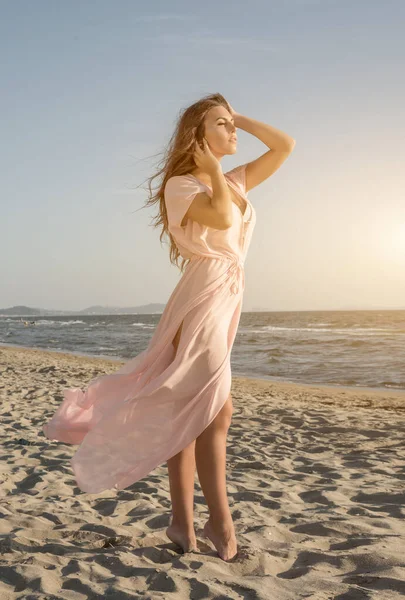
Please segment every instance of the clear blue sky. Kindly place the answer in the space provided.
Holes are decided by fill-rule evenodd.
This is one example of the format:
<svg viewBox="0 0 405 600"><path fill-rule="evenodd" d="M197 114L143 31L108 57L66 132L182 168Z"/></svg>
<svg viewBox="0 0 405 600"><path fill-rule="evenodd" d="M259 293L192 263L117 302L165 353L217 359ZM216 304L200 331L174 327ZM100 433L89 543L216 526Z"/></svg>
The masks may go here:
<svg viewBox="0 0 405 600"><path fill-rule="evenodd" d="M246 283L243 310L261 307L270 310L303 310L361 308L405 308L405 205L404 201L405 61L404 24L405 4L402 0L381 2L361 0L304 0L229 2L137 1L57 2L2 2L0 35L2 93L0 97L1 131L0 309L19 304L35 307L76 310L92 305L128 306L167 301L181 274L168 259L168 245L160 245L159 231L151 226L154 208L138 210L147 199L146 180L156 169L159 155L170 138L179 111L205 94L221 92L236 111L282 129L296 140L294 152L275 175L248 193L257 211L257 222L246 263ZM267 150L263 143L240 129L237 154L222 159L223 171L253 159Z"/></svg>

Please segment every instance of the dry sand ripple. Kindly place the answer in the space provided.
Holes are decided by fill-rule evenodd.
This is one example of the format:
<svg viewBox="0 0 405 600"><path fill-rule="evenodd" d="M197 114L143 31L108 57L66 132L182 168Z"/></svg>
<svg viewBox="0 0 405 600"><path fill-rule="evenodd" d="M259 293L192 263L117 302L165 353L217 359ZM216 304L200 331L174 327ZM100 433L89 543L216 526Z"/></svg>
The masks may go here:
<svg viewBox="0 0 405 600"><path fill-rule="evenodd" d="M220 560L211 544L199 535L207 516L207 507L196 475L195 492L195 519L199 552L185 554L164 535L170 520L171 505L166 463L156 469L147 477L122 491L109 490L99 494L84 494L76 487L69 460L78 447L47 440L40 429L61 402L63 387L83 386L92 378L119 368L116 362L34 350L0 347L1 491L0 520L0 600L17 599L169 599L232 599L393 600L405 597L405 394L288 384L234 377L232 389L234 414L228 440L228 493L239 546L239 556L229 564Z"/></svg>

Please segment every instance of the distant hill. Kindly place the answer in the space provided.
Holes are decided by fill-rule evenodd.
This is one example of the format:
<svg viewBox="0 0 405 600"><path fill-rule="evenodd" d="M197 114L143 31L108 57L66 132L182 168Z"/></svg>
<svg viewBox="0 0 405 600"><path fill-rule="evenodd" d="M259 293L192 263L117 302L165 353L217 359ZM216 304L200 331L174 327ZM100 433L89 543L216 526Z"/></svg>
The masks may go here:
<svg viewBox="0 0 405 600"><path fill-rule="evenodd" d="M150 304L133 307L119 307L97 306L92 306L79 311L57 310L38 308L34 308L22 305L20 306L15 306L5 309L0 309L0 316L47 316L70 315L105 315L140 314L149 314L162 313L165 307L165 304L157 303L150 303Z"/></svg>
<svg viewBox="0 0 405 600"><path fill-rule="evenodd" d="M5 309L0 309L0 318L5 316L30 317L50 316L111 315L138 314L161 314L165 308L165 304L159 303L148 303L150 304L133 307L126 307L92 306L79 311L57 310L27 307L23 305L19 306L15 306ZM350 312L357 311L400 311L405 310L405 307L397 308L380 308L376 307L367 309L342 307L334 309L302 310L298 311L272 310L256 306L249 310L244 310L243 313L250 312L256 313L261 312L329 312L346 311Z"/></svg>

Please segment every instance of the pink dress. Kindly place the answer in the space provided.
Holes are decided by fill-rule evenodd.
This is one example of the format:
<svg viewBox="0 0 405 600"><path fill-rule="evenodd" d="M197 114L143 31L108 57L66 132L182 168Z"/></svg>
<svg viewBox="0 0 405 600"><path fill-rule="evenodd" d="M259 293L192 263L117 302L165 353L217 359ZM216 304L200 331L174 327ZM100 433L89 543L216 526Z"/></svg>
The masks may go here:
<svg viewBox="0 0 405 600"><path fill-rule="evenodd" d="M220 230L205 226L189 219L184 227L181 222L196 193L204 191L212 197L212 189L191 175L173 176L167 182L164 193L170 231L182 256L191 259L168 301L147 348L114 372L91 380L85 391L77 387L64 390L64 399L51 420L42 427L46 438L72 444L81 444L70 461L79 487L84 492L97 493L110 488L123 489L144 477L195 440L218 414L230 394L231 384L230 356L241 314L244 285L244 262L256 220L255 210L247 198L244 164L224 174L230 186L246 203L245 213L233 202L234 218L232 228ZM172 341L182 321L183 325L177 353Z"/></svg>

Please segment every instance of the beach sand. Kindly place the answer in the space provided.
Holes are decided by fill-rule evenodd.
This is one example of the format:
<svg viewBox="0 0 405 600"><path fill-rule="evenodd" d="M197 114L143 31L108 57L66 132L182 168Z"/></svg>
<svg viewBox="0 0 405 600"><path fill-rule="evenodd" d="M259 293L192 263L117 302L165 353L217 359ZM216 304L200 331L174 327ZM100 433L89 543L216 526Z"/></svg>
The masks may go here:
<svg viewBox="0 0 405 600"><path fill-rule="evenodd" d="M399 599L405 597L405 393L283 383L234 376L232 390L234 413L228 436L227 489L240 552L233 562L222 562L210 541L199 535L209 513L196 474L195 485L195 521L199 552L185 554L164 535L172 514L166 462L142 480L121 491L111 490L91 495L78 490L69 461L78 447L46 440L41 427L52 416L62 400L64 387L85 386L94 377L117 370L121 362L31 349L0 347L0 417L1 421L0 520L0 599L49 599L211 599L279 600L307 598L315 600Z"/></svg>

